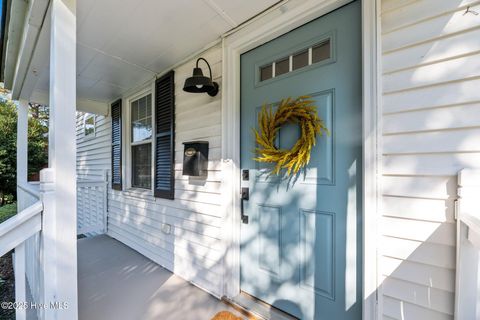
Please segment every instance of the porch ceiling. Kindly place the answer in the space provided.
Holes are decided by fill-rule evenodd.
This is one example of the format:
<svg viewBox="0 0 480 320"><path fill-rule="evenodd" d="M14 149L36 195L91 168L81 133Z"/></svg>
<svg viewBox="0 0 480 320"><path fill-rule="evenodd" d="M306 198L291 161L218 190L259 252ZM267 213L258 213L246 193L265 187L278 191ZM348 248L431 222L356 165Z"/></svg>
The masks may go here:
<svg viewBox="0 0 480 320"><path fill-rule="evenodd" d="M82 0L77 2L77 95L79 99L108 102L143 84L176 63L186 58L216 40L224 33L276 3L279 0L181 0L169 1L147 0ZM43 25L35 51L21 91L21 96L44 104L48 98L49 76L48 66L49 24L47 20Z"/></svg>

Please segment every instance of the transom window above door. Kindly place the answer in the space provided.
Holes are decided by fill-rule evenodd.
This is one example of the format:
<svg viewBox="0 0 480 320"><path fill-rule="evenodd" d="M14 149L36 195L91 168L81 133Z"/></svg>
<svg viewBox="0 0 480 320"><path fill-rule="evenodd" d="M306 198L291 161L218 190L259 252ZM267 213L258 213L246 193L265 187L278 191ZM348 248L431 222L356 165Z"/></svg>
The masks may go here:
<svg viewBox="0 0 480 320"><path fill-rule="evenodd" d="M138 188L151 189L152 185L152 130L153 126L152 115L152 101L151 94L149 94L130 102L130 106L131 150L131 187Z"/></svg>
<svg viewBox="0 0 480 320"><path fill-rule="evenodd" d="M259 78L261 82L274 78L305 67L322 62L329 61L332 57L332 53L331 38L329 38L299 50L291 54L282 57L263 65L259 69Z"/></svg>

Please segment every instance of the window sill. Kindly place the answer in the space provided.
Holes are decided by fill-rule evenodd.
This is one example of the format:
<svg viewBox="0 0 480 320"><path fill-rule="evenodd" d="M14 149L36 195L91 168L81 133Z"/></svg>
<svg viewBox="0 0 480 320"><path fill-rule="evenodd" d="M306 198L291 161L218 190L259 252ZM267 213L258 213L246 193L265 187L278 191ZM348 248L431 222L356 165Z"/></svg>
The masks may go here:
<svg viewBox="0 0 480 320"><path fill-rule="evenodd" d="M152 190L143 189L139 188L131 188L124 191L123 192L124 195L135 197L143 199L154 200L154 195Z"/></svg>
<svg viewBox="0 0 480 320"><path fill-rule="evenodd" d="M96 134L94 133L92 133L88 135L83 135L83 139L86 140L90 140L96 138Z"/></svg>

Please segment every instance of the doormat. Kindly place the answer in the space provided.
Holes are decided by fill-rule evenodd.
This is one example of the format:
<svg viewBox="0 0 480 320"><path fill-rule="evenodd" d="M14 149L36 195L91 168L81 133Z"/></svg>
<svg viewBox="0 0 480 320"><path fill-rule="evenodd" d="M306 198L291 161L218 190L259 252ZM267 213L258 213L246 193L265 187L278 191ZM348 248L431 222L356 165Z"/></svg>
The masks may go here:
<svg viewBox="0 0 480 320"><path fill-rule="evenodd" d="M237 316L236 316L230 312L226 311L222 311L218 313L210 320L241 320L243 319Z"/></svg>

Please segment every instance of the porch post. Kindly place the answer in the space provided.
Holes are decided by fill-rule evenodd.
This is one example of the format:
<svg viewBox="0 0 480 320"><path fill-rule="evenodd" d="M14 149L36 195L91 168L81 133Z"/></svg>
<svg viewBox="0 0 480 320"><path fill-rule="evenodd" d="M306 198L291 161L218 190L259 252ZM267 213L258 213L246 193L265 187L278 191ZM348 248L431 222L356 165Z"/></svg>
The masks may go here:
<svg viewBox="0 0 480 320"><path fill-rule="evenodd" d="M28 156L27 152L28 148L28 102L24 100L19 100L17 107L17 150L17 184L23 184L27 182L27 168L28 170L27 162Z"/></svg>
<svg viewBox="0 0 480 320"><path fill-rule="evenodd" d="M54 270L45 270L44 275L50 278L45 280L45 303L60 303L60 308L47 308L46 312L51 313L45 315L47 319L61 319L76 320L78 316L77 277L76 215L76 122L76 0L51 0L50 61L50 82L49 95L50 117L49 140L49 171L45 172L44 176L51 194L50 207L45 204L44 219L44 228L49 228L50 234L43 234L51 248L44 247L44 254L50 257Z"/></svg>
<svg viewBox="0 0 480 320"><path fill-rule="evenodd" d="M16 165L17 173L17 185L21 184L22 185L27 183L28 169L28 102L23 100L18 102L17 111L17 161ZM26 286L25 263L25 244L23 243L15 248L14 262L15 268L15 301L21 303L26 301ZM26 207L25 201L17 187L17 211L19 212ZM16 308L16 319L21 320L26 319L26 313L24 308Z"/></svg>

